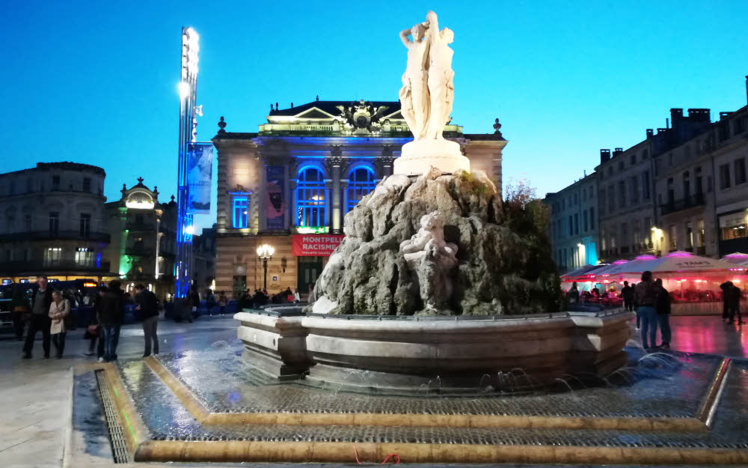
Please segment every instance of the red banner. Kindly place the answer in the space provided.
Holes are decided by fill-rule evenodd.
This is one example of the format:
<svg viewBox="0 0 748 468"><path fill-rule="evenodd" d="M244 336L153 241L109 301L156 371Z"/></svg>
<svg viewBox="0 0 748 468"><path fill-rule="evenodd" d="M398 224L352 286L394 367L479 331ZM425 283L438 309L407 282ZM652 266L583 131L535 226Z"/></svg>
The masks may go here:
<svg viewBox="0 0 748 468"><path fill-rule="evenodd" d="M292 252L294 256L330 256L331 254L343 240L344 235L336 235L322 234L320 235L311 234L307 235L293 235L292 244Z"/></svg>

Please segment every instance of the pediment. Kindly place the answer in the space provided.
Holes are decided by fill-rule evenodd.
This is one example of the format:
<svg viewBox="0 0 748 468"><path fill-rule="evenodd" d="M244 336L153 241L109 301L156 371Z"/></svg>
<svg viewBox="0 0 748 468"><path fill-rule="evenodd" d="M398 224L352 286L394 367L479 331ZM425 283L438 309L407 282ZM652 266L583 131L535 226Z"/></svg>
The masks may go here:
<svg viewBox="0 0 748 468"><path fill-rule="evenodd" d="M301 113L296 115L295 117L301 119L330 119L334 118L334 116L324 111L323 111L316 107L312 107L312 108L305 111Z"/></svg>

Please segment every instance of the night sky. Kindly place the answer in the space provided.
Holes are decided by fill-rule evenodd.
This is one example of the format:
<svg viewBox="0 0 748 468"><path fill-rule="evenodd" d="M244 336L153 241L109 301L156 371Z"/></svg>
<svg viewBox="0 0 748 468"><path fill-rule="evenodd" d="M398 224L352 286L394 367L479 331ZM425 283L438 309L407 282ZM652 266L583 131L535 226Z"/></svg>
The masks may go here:
<svg viewBox="0 0 748 468"><path fill-rule="evenodd" d="M4 0L0 12L0 173L32 167L38 162L71 161L100 165L107 171L105 193L110 200L117 199L123 183L132 186L141 175L147 185L158 185L163 201L175 193L181 26L193 26L200 35L200 69L198 77L198 102L205 109L198 128L199 140L206 141L216 134L218 117L225 116L228 131L257 131L273 102L283 107L315 100L396 100L407 55L397 33L423 19L430 8L437 12L441 24L454 30L455 104L452 117L468 133L492 133L493 118L500 117L508 144L504 153L504 180L527 178L541 196L564 187L597 165L600 148L628 147L644 139L646 128L664 127L671 107L709 107L713 117L746 105L744 77L748 72L748 48L744 42L748 1L597 2L505 1L313 2L23 1ZM215 215L196 220L205 227L213 223Z"/></svg>

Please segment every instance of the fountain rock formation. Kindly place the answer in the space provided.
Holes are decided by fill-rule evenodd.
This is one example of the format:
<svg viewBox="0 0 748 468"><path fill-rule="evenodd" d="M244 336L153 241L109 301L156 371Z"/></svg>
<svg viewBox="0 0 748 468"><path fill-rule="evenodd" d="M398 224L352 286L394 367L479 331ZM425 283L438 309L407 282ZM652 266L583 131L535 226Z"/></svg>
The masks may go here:
<svg viewBox="0 0 748 468"><path fill-rule="evenodd" d="M385 179L345 217L344 230L346 237L330 258L315 287L317 299L311 310L316 313L376 315L488 315L552 312L560 308L560 285L543 222L536 222L529 207L504 206L494 184L482 171L458 171L452 175L443 175L439 169L433 169L415 179L396 174Z"/></svg>

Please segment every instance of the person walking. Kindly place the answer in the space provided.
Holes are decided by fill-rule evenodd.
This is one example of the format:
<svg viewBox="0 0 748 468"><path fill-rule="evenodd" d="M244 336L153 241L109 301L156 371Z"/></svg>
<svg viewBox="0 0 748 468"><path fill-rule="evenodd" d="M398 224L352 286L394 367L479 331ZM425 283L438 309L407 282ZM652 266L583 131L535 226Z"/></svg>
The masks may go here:
<svg viewBox="0 0 748 468"><path fill-rule="evenodd" d="M568 297L571 303L577 303L579 300L579 292L576 281L574 282L572 286L569 290L568 293Z"/></svg>
<svg viewBox="0 0 748 468"><path fill-rule="evenodd" d="M293 297L293 302L296 304L300 303L301 301L300 293L299 293L298 289L295 289Z"/></svg>
<svg viewBox="0 0 748 468"><path fill-rule="evenodd" d="M52 292L52 300L48 314L50 321L50 332L53 344L56 351L56 358L60 360L63 356L67 331L66 322L70 314L70 303L68 299L63 298L62 292L56 290Z"/></svg>
<svg viewBox="0 0 748 468"><path fill-rule="evenodd" d="M227 303L227 299L226 295L224 291L220 291L218 300L219 306L219 312L220 314L224 314Z"/></svg>
<svg viewBox="0 0 748 468"><path fill-rule="evenodd" d="M738 324L743 324L741 311L740 308L740 301L742 297L742 293L741 289L733 284L729 290L730 298L729 311L729 315L728 319L729 323L734 323L736 314L738 319Z"/></svg>
<svg viewBox="0 0 748 468"><path fill-rule="evenodd" d="M136 316L142 323L145 341L145 347L143 357L150 357L152 350L154 355L159 353L159 345L157 333L157 328L159 316L158 301L154 293L150 291L142 284L135 285L135 299L138 305L136 307Z"/></svg>
<svg viewBox="0 0 748 468"><path fill-rule="evenodd" d="M734 284L730 281L726 281L719 286L722 291L723 311L722 316L723 322L729 322L730 318L732 303L732 296L731 290Z"/></svg>
<svg viewBox="0 0 748 468"><path fill-rule="evenodd" d="M104 340L103 329L100 322L100 318L102 302L102 298L108 289L104 286L101 286L93 300L93 313L91 314L89 323L83 338L89 339L89 347L86 356L92 356L96 355L98 358L103 360L104 352Z"/></svg>
<svg viewBox="0 0 748 468"><path fill-rule="evenodd" d="M23 340L23 334L29 311L30 311L28 297L21 285L15 285L13 289L13 293L10 305L12 313L12 318L15 336L19 341Z"/></svg>
<svg viewBox="0 0 748 468"><path fill-rule="evenodd" d="M656 308L658 293L658 288L656 284L652 279L652 275L651 271L646 271L642 273L641 282L636 285L635 290L635 300L637 307L637 315L641 317L641 336L643 348L648 350L656 346L657 324L657 313Z"/></svg>
<svg viewBox="0 0 748 468"><path fill-rule="evenodd" d="M670 343L672 334L669 319L671 311L671 299L668 291L664 288L662 279L658 278L656 282L658 289L657 301L656 305L657 317L660 329L661 337L661 343L660 347L664 349L670 349Z"/></svg>
<svg viewBox="0 0 748 468"><path fill-rule="evenodd" d="M116 349L118 344L121 325L124 317L124 302L123 293L120 287L121 283L117 280L113 280L109 284L108 290L103 295L101 299L101 308L99 320L103 330L104 338L104 355L98 361L109 362L117 359Z"/></svg>
<svg viewBox="0 0 748 468"><path fill-rule="evenodd" d="M47 278L42 276L37 279L38 289L32 298L31 315L27 334L23 349L23 358L28 359L32 358L32 351L35 338L37 332L41 331L43 340L42 345L44 353L44 358L49 358L50 350L50 326L49 309L52 302L52 292L48 288L48 283Z"/></svg>

